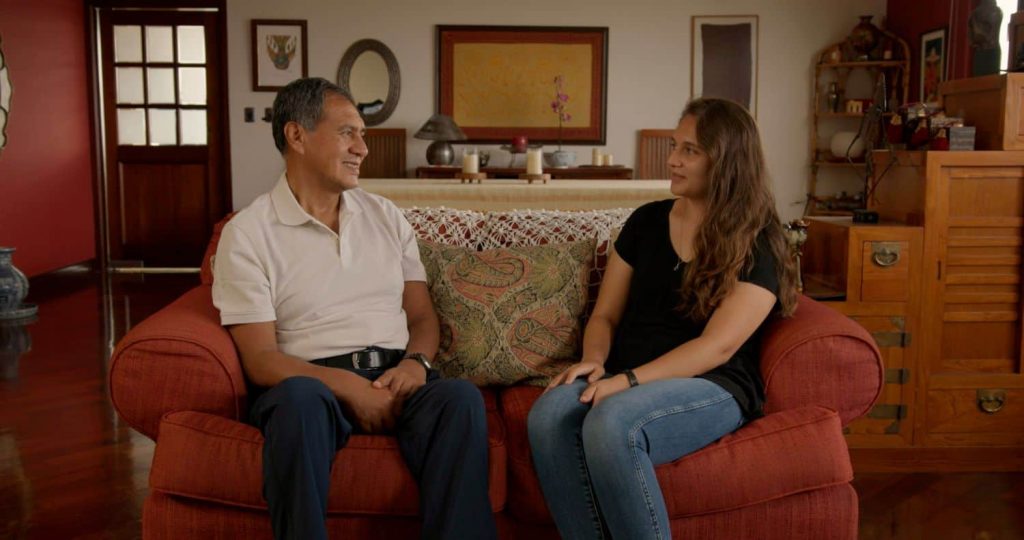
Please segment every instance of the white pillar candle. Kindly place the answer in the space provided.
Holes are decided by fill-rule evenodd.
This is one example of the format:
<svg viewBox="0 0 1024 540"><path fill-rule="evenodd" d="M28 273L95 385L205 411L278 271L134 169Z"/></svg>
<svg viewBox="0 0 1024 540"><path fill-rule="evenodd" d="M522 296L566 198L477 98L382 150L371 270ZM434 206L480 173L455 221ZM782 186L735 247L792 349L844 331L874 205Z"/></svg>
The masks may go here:
<svg viewBox="0 0 1024 540"><path fill-rule="evenodd" d="M597 166L602 165L603 161L602 153L599 149L595 147L592 151L592 165Z"/></svg>
<svg viewBox="0 0 1024 540"><path fill-rule="evenodd" d="M475 174L479 172L479 155L475 153L467 153L463 155L462 172L468 174Z"/></svg>
<svg viewBox="0 0 1024 540"><path fill-rule="evenodd" d="M614 163L612 154L604 154L603 157L603 165L606 166L612 166Z"/></svg>
<svg viewBox="0 0 1024 540"><path fill-rule="evenodd" d="M527 149L527 160L526 174L542 174L541 158L542 156L541 149Z"/></svg>

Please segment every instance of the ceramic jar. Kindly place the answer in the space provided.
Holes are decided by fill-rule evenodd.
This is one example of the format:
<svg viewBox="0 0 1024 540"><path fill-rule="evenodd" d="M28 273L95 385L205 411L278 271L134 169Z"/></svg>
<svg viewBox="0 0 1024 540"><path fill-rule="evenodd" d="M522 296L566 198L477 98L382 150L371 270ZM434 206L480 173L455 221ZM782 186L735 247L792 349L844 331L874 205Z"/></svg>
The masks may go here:
<svg viewBox="0 0 1024 540"><path fill-rule="evenodd" d="M29 282L25 275L12 265L12 258L15 248L7 247L0 247L0 312L8 312L18 309L27 295L29 287Z"/></svg>
<svg viewBox="0 0 1024 540"><path fill-rule="evenodd" d="M849 159L857 160L863 157L865 148L863 138L857 138L857 132L851 131L842 131L834 134L830 141L830 150L834 157L842 159L851 158Z"/></svg>
<svg viewBox="0 0 1024 540"><path fill-rule="evenodd" d="M576 157L576 153L562 150L558 150L550 153L545 153L544 156L548 166L554 168L567 168L575 165Z"/></svg>
<svg viewBox="0 0 1024 540"><path fill-rule="evenodd" d="M870 59L870 54L878 44L880 33L879 29L871 23L872 17L871 15L860 16L860 21L854 28L846 39L847 43L856 55L855 60L864 61Z"/></svg>

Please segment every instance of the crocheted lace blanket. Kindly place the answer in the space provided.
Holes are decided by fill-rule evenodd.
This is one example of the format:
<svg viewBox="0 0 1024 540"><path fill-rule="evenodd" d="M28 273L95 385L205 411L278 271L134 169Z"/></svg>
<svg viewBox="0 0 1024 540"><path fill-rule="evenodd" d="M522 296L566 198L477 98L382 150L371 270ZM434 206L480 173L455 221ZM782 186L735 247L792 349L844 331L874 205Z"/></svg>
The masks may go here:
<svg viewBox="0 0 1024 540"><path fill-rule="evenodd" d="M405 216L421 239L443 244L481 250L502 247L568 242L595 237L598 245L606 244L613 232L619 229L634 209L625 208L585 211L523 210L482 212L442 208L412 208L403 210Z"/></svg>

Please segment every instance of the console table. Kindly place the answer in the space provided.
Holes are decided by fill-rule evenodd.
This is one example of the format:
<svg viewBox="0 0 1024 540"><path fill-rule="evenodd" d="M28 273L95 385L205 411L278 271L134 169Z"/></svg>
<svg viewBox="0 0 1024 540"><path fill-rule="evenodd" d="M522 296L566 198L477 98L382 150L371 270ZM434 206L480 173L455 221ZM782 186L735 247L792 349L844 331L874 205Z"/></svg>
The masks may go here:
<svg viewBox="0 0 1024 540"><path fill-rule="evenodd" d="M480 184L464 184L454 179L360 179L360 185L365 191L386 197L402 208L417 207L442 207L484 211L524 209L573 210L591 210L615 208L634 208L648 202L672 197L669 180L554 180L544 184L528 184L524 181L503 179L487 180Z"/></svg>
<svg viewBox="0 0 1024 540"><path fill-rule="evenodd" d="M544 172L551 175L551 179L604 179L631 180L633 176L633 169L622 166L580 166L582 167L558 168L545 168ZM461 171L461 167L449 166L421 166L416 168L416 178L427 179L451 179ZM525 168L517 167L482 167L479 172L487 174L489 179L498 178L518 178L520 174L525 173Z"/></svg>

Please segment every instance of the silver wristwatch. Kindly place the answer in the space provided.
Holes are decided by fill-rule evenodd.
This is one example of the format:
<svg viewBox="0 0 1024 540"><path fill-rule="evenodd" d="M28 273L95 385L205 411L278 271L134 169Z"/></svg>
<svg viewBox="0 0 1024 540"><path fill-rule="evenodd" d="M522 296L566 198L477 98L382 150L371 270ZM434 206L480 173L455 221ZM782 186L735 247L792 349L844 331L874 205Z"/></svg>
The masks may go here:
<svg viewBox="0 0 1024 540"><path fill-rule="evenodd" d="M402 359L411 359L421 364L428 373L432 368L427 356L423 353L417 352L412 353L407 353Z"/></svg>

